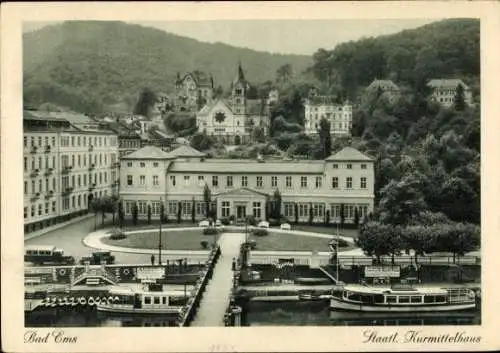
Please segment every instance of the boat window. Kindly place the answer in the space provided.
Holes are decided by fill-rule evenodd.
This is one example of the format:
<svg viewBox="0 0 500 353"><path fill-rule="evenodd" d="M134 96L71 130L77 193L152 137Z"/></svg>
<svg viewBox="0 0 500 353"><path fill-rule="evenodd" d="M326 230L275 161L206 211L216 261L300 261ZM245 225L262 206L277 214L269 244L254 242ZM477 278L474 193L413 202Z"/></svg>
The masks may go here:
<svg viewBox="0 0 500 353"><path fill-rule="evenodd" d="M342 291L335 290L332 292L332 296L336 298L341 298L342 296Z"/></svg>
<svg viewBox="0 0 500 353"><path fill-rule="evenodd" d="M400 296L399 299L399 301L397 302L402 303L409 303L410 297L408 296Z"/></svg>
<svg viewBox="0 0 500 353"><path fill-rule="evenodd" d="M372 299L373 300L371 295L365 295L361 296L361 301L364 303L372 303Z"/></svg>
<svg viewBox="0 0 500 353"><path fill-rule="evenodd" d="M147 304L151 304L151 297L147 296L145 296L144 299L144 303Z"/></svg>
<svg viewBox="0 0 500 353"><path fill-rule="evenodd" d="M389 303L395 303L397 302L396 297L397 296L386 296L386 302Z"/></svg>
<svg viewBox="0 0 500 353"><path fill-rule="evenodd" d="M361 296L359 294L350 292L349 294L348 292L348 299L352 301L359 301L357 302L361 301Z"/></svg>
<svg viewBox="0 0 500 353"><path fill-rule="evenodd" d="M411 296L410 298L410 302L413 303L422 303L422 297L420 296Z"/></svg>
<svg viewBox="0 0 500 353"><path fill-rule="evenodd" d="M160 304L160 297L156 297L155 295L154 300L154 304Z"/></svg>
<svg viewBox="0 0 500 353"><path fill-rule="evenodd" d="M425 295L424 298L424 303L434 303L434 296L430 295Z"/></svg>
<svg viewBox="0 0 500 353"><path fill-rule="evenodd" d="M439 295L437 297L436 295L435 301L438 302L445 302L446 300L445 296Z"/></svg>
<svg viewBox="0 0 500 353"><path fill-rule="evenodd" d="M166 297L162 297L162 304L166 305L166 300L167 298Z"/></svg>
<svg viewBox="0 0 500 353"><path fill-rule="evenodd" d="M382 295L375 295L374 298L374 303L380 303L378 304L384 303L384 296Z"/></svg>

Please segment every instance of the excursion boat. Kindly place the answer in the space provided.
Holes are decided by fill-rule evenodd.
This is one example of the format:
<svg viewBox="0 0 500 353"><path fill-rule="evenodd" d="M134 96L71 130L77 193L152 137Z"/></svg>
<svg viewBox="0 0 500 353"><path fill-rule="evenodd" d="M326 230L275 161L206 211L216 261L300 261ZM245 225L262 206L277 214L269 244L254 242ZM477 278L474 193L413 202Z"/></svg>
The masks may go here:
<svg viewBox="0 0 500 353"><path fill-rule="evenodd" d="M396 313L409 312L439 312L467 310L476 308L476 300L474 291L467 288L455 288L421 287L417 288L409 287L397 287L385 288L349 285L341 289L333 289L329 307L334 310L342 310L364 312L392 312Z"/></svg>
<svg viewBox="0 0 500 353"><path fill-rule="evenodd" d="M185 296L183 291L167 291L154 289L149 286L148 290L135 290L128 288L110 289L109 294L114 300L99 303L95 306L99 312L126 314L176 314L182 311L185 300Z"/></svg>

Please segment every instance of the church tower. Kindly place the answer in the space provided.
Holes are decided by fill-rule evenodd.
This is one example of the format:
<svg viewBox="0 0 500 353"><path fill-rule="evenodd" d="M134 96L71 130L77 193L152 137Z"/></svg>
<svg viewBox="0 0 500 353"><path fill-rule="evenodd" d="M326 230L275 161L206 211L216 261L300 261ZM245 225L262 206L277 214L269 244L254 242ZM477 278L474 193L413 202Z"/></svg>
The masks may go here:
<svg viewBox="0 0 500 353"><path fill-rule="evenodd" d="M238 66L238 72L236 77L232 85L232 105L236 114L246 114L246 98L249 87L249 85L244 76L244 73L240 62Z"/></svg>

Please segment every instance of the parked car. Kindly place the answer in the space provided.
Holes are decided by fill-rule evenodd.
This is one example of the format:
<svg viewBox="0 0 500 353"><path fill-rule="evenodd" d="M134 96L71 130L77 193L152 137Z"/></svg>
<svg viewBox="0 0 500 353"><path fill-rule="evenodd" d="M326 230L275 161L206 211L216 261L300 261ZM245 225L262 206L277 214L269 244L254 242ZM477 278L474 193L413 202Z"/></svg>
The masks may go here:
<svg viewBox="0 0 500 353"><path fill-rule="evenodd" d="M84 257L80 260L80 264L84 264L88 261L91 265L99 265L103 262L106 264L114 264L115 260L115 258L111 253L110 251L96 251L98 252L94 252L88 257Z"/></svg>
<svg viewBox="0 0 500 353"><path fill-rule="evenodd" d="M210 222L208 220L204 220L199 222L199 227L201 227L205 228L210 226Z"/></svg>
<svg viewBox="0 0 500 353"><path fill-rule="evenodd" d="M288 223L284 223L280 225L280 229L283 230L291 230L291 225Z"/></svg>
<svg viewBox="0 0 500 353"><path fill-rule="evenodd" d="M75 258L72 256L68 256L64 255L64 251L53 246L41 245L31 245L25 247L24 260L26 262L30 262L36 265L50 264L63 265L75 265Z"/></svg>
<svg viewBox="0 0 500 353"><path fill-rule="evenodd" d="M261 228L269 228L269 222L265 221L262 221L258 223L258 227Z"/></svg>

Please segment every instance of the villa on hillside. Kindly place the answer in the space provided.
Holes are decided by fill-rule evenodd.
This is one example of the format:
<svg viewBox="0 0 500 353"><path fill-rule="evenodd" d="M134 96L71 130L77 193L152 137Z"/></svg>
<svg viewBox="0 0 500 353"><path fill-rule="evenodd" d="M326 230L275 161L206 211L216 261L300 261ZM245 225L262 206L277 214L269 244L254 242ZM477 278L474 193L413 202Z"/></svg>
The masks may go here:
<svg viewBox="0 0 500 353"><path fill-rule="evenodd" d="M153 217L159 218L160 202L164 203L166 215L170 219L176 219L180 207L182 219L189 220L192 216L192 207L194 207L196 220L200 220L206 217L203 193L206 184L211 192L211 209L215 211L218 218L234 216L238 220L252 214L256 219L265 219L265 204L271 198L275 191L279 190L282 196L282 214L292 222L295 218L295 211L300 222L308 222L312 208L313 222L324 222L327 217L332 223L340 220L341 205L344 204L345 223L353 223L357 208L360 219L374 210L374 174L373 159L348 146L324 160L242 160L205 158L204 154L186 145L167 153L156 147L148 146L121 158L120 179L120 194L123 200L125 213L130 218L133 204L137 203L140 217L145 217L148 205L151 205Z"/></svg>
<svg viewBox="0 0 500 353"><path fill-rule="evenodd" d="M320 96L316 95L315 91L312 91L308 98L304 102L305 119L304 126L306 134L311 135L318 134L321 119L324 118L330 123L330 132L332 136L340 137L341 136L348 136L351 134L352 122L352 105L348 102L340 103L336 101L335 97L325 96Z"/></svg>
<svg viewBox="0 0 500 353"><path fill-rule="evenodd" d="M212 100L214 92L214 77L198 70L195 71L187 73L181 78L180 74L178 72L175 84L176 88L175 98L173 104L176 111L196 112L207 103Z"/></svg>
<svg viewBox="0 0 500 353"><path fill-rule="evenodd" d="M375 79L366 89L367 96L380 91L381 91L383 97L387 98L388 102L392 104L396 102L400 98L401 94L400 88L391 80L383 80Z"/></svg>
<svg viewBox="0 0 500 353"><path fill-rule="evenodd" d="M232 84L232 91L231 96L227 99L219 98L208 102L196 115L197 126L199 132L205 132L209 135L214 136L224 143L229 144L237 144L244 143L250 140L252 131L256 127L260 127L267 136L269 129L269 109L268 102L264 99L251 99L247 98L248 93L250 86L248 82L245 78L241 63L238 68L238 72L236 77Z"/></svg>
<svg viewBox="0 0 500 353"><path fill-rule="evenodd" d="M470 88L460 79L433 79L428 82L427 86L430 87L432 91L431 95L431 99L437 102L446 107L449 107L453 105L455 101L455 96L459 85L463 86L464 92L464 100L467 105L472 105L472 93Z"/></svg>

